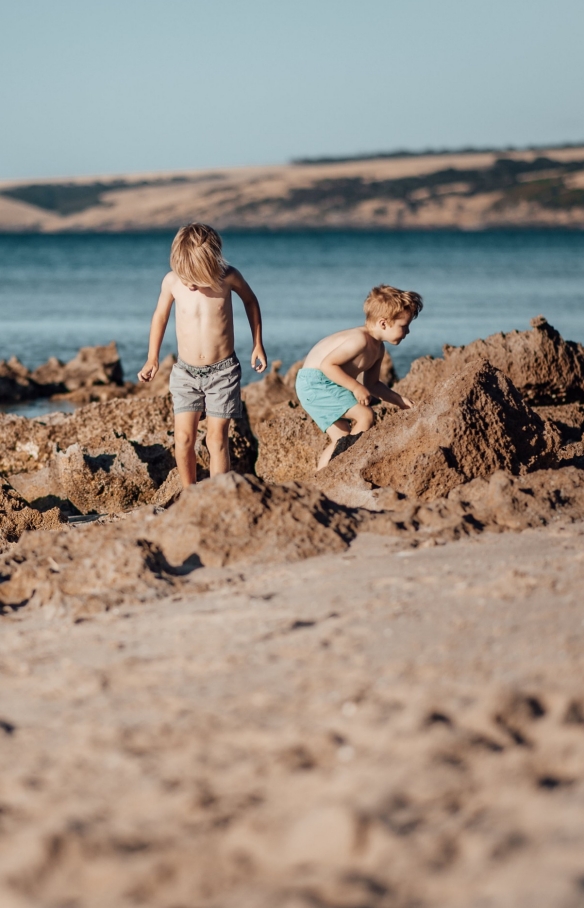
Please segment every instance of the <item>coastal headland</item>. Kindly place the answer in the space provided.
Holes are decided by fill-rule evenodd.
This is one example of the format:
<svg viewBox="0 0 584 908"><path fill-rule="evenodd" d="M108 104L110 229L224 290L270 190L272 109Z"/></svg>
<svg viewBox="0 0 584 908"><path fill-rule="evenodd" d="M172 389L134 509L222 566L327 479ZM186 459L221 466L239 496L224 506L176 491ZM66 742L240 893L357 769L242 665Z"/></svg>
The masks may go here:
<svg viewBox="0 0 584 908"><path fill-rule="evenodd" d="M208 222L223 230L384 229L445 229L480 230L492 228L535 227L584 229L584 146L503 151L470 151L393 155L342 160L309 160L283 165L213 169L163 173L0 182L0 232L110 232L170 230L195 219Z"/></svg>
<svg viewBox="0 0 584 908"><path fill-rule="evenodd" d="M6 406L43 396L77 405L76 411L29 418L0 412L0 755L0 902L7 908L135 908L439 908L576 907L584 903L584 691L582 683L584 631L584 346L565 339L540 315L527 330L498 334L418 360L399 382L387 357L385 379L418 402L414 412L378 404L376 425L315 473L324 438L298 404L293 385L299 362L283 376L277 368L244 389L245 413L231 428L232 473L209 480L204 420L195 445L201 482L178 495L171 404L166 390L170 356L153 387L126 382L115 345L82 349L69 364L53 359L33 371L14 358L0 364L0 398Z"/></svg>

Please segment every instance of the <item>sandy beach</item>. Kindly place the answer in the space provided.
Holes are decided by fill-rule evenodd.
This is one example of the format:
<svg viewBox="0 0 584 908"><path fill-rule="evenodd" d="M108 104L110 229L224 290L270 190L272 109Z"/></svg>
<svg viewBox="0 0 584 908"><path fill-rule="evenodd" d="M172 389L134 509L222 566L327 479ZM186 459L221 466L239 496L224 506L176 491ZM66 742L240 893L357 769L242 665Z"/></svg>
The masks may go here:
<svg viewBox="0 0 584 908"><path fill-rule="evenodd" d="M360 537L342 554L320 556L297 564L196 571L180 593L153 603L132 603L73 623L24 608L4 620L2 640L2 902L7 908L42 905L264 906L455 905L575 906L582 903L584 705L582 690L584 522L549 527L414 550L369 534Z"/></svg>
<svg viewBox="0 0 584 908"><path fill-rule="evenodd" d="M84 349L67 365L53 360L32 372L16 360L0 363L0 392L5 402L43 395L77 404L77 411L33 418L0 413L0 604L2 612L0 731L2 754L0 893L7 908L94 908L143 905L155 908L481 908L507 906L575 908L584 903L583 829L584 699L582 676L584 546L584 347L564 339L540 316L528 331L500 334L417 361L395 388L419 400L415 412L377 405L377 424L316 475L323 438L299 406L293 389L297 365L282 376L277 368L245 391L246 418L234 422L229 436L235 472L209 480L204 422L196 444L201 482L178 496L171 409L165 385L169 359L155 388L143 389L123 380L115 345ZM390 358L383 364L387 381L394 382Z"/></svg>

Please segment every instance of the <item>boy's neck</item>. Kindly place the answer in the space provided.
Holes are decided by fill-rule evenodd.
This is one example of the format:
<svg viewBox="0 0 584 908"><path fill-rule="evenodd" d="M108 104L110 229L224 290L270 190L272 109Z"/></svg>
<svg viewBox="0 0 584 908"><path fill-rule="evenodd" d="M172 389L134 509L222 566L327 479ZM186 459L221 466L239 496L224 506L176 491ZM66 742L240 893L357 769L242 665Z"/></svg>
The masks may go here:
<svg viewBox="0 0 584 908"><path fill-rule="evenodd" d="M364 326L366 332L377 341L382 341L382 330L375 324L371 325L370 323L366 322Z"/></svg>

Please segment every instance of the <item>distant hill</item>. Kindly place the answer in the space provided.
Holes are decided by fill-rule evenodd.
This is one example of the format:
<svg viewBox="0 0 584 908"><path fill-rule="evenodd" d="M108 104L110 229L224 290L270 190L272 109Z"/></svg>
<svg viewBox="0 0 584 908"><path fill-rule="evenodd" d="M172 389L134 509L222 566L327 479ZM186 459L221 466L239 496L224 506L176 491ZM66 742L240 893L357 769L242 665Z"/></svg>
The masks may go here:
<svg viewBox="0 0 584 908"><path fill-rule="evenodd" d="M584 145L555 148L512 150L476 150L391 153L347 159L316 159L269 167L230 168L174 173L0 183L0 232L114 232L173 229L193 219L211 222L221 229L428 229L451 228L474 230L502 227L567 227L584 229Z"/></svg>

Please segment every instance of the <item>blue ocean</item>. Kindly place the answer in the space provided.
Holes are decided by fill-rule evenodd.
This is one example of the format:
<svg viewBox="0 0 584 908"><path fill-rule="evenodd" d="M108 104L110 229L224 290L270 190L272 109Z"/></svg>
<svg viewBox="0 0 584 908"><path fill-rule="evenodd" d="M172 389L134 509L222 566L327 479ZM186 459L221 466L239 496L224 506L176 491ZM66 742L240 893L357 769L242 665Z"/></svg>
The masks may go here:
<svg viewBox="0 0 584 908"><path fill-rule="evenodd" d="M424 354L440 355L443 343L459 345L498 331L529 328L529 319L542 313L567 339L584 342L584 232L531 230L472 233L450 232L379 232L225 233L223 242L226 258L240 269L257 294L263 311L265 344L270 360L281 359L285 368L302 357L318 339L339 329L362 323L362 303L370 288L380 282L418 291L424 297L424 310L401 346L390 350L400 376L406 373L412 360ZM0 235L0 360L15 355L31 368L52 356L69 360L81 346L118 342L126 377L133 380L146 358L150 318L167 269L172 233L107 235ZM236 343L246 382L252 379L250 337L243 306L235 299ZM173 323L169 325L162 353L176 351ZM23 414L38 412L38 404L18 407Z"/></svg>

